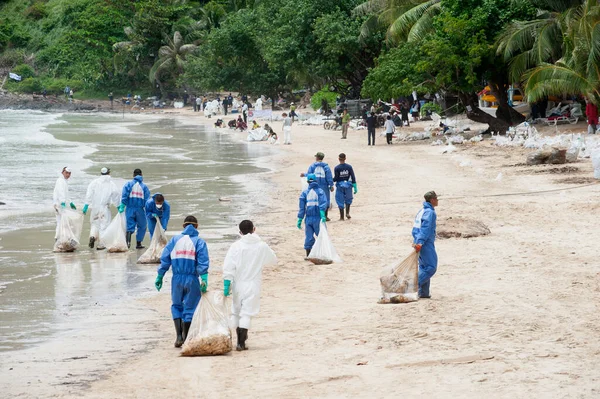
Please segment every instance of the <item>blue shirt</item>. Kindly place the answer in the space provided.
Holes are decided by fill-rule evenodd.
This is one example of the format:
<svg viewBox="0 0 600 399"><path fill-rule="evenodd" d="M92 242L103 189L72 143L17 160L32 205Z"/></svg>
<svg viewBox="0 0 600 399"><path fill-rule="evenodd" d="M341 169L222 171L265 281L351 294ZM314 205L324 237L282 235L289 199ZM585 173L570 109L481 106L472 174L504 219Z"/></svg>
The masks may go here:
<svg viewBox="0 0 600 399"><path fill-rule="evenodd" d="M164 249L161 256L161 264L158 270L158 275L163 276L168 271L171 266L173 267L173 274L179 274L200 276L208 272L209 264L209 257L206 243L198 236L198 232L193 226L188 224L182 233L172 238Z"/></svg>
<svg viewBox="0 0 600 399"><path fill-rule="evenodd" d="M334 182L350 181L353 183L357 183L352 166L348 164L344 163L345 164L340 164L335 167L334 172L335 175L333 179Z"/></svg>

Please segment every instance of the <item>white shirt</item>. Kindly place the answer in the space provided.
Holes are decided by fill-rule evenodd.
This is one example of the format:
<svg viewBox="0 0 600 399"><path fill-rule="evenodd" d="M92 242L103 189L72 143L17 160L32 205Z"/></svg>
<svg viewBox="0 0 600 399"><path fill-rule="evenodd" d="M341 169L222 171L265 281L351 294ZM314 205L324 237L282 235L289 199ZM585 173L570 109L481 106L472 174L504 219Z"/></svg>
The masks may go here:
<svg viewBox="0 0 600 399"><path fill-rule="evenodd" d="M256 290L260 290L260 285L263 267L277 263L277 259L275 254L267 244L256 234L246 234L231 246L225 258L223 269L223 278L234 282L234 290L240 287L240 283L252 283Z"/></svg>
<svg viewBox="0 0 600 399"><path fill-rule="evenodd" d="M386 130L386 134L393 133L395 132L395 125L394 123L391 119L386 121L384 126Z"/></svg>
<svg viewBox="0 0 600 399"><path fill-rule="evenodd" d="M68 181L61 175L57 180L55 186L53 196L53 201L54 205L60 206L61 202L66 204L72 202L70 201L69 192Z"/></svg>
<svg viewBox="0 0 600 399"><path fill-rule="evenodd" d="M111 204L117 206L120 202L120 191L112 180L111 175L104 175L92 181L89 185L87 190L85 203L91 205L92 209L98 209L102 207L106 207Z"/></svg>

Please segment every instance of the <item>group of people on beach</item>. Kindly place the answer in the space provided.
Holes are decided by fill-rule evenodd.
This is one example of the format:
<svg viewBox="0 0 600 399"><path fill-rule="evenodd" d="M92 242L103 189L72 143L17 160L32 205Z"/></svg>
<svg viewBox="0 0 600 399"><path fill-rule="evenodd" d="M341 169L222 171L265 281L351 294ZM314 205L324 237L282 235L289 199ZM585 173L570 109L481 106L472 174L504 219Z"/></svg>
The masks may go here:
<svg viewBox="0 0 600 399"><path fill-rule="evenodd" d="M148 226L152 237L157 221L166 231L170 217L170 205L161 193L152 194L144 182L141 169L134 169L132 178L120 191L110 177L110 169L103 167L100 172L101 176L90 183L87 190L83 214L90 212L90 248L102 249L102 231L109 225L111 217L110 206L116 206L119 213L125 212L127 246L130 247L132 236L136 232L136 249L144 249L142 243ZM184 219L182 232L174 236L167 244L162 253L155 283L156 289L160 291L163 285L164 276L171 267L173 274L171 282L171 311L176 333L175 347L181 347L186 340L196 308L208 287L208 274L210 263L207 244L199 235L197 217L190 215ZM277 256L256 233L256 228L251 220L243 220L238 227L241 238L230 247L225 258L223 268L223 296L234 296L229 326L237 331L237 351L245 350L252 318L258 314L260 307L260 291L263 267L277 263ZM358 194L357 180L353 167L346 163L346 153L338 154L339 163L332 172L328 164L324 162L325 154L317 151L315 160L301 176L305 178L308 185L300 194L296 228L301 229L303 220L305 233L304 246L307 259L323 227L330 221L329 210L332 204L330 193L336 190L335 201L338 207L340 221L351 220L350 210L354 195ZM430 298L430 280L437 270L437 256L434 245L437 219L435 211L438 201L436 193L432 191L425 194L423 207L415 219L412 232L414 249L419 253L419 298ZM54 204L57 215L57 235L62 211L69 203L70 209L77 210L69 195L68 182L71 175L71 169L64 166L54 188Z"/></svg>

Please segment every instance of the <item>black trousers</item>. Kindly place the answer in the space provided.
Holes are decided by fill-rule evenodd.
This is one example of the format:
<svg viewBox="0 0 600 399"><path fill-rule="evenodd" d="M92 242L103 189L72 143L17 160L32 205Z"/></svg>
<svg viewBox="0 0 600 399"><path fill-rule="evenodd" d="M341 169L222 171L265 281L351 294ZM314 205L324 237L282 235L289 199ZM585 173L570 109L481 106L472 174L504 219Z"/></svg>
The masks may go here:
<svg viewBox="0 0 600 399"><path fill-rule="evenodd" d="M392 144L392 137L393 133L386 133L386 136L387 144Z"/></svg>
<svg viewBox="0 0 600 399"><path fill-rule="evenodd" d="M374 146L375 144L375 129L374 127L372 128L368 128L368 144L371 145L371 141Z"/></svg>
<svg viewBox="0 0 600 399"><path fill-rule="evenodd" d="M228 108L227 105L225 105L223 106L224 110L224 115L227 115Z"/></svg>

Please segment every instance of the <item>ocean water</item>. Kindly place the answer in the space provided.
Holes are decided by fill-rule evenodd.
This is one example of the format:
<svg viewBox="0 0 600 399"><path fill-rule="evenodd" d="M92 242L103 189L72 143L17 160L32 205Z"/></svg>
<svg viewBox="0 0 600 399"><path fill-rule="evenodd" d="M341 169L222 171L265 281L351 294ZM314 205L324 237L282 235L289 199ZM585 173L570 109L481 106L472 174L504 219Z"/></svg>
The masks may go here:
<svg viewBox="0 0 600 399"><path fill-rule="evenodd" d="M131 178L134 168L142 168L145 182L153 194L160 191L171 204L171 219L167 233L171 235L178 233L186 215L194 215L199 219L201 236L209 242L209 248L230 242L236 237L237 223L262 205L265 189L254 176L268 170L257 166L257 160L271 153L268 146L244 143L235 134L198 125L193 119L176 119L143 115L135 116L49 114L29 111L0 111L0 183L3 188L0 198L7 205L0 205L0 327L0 352L30 347L46 341L56 334L78 328L82 321L98 315L98 310L117 306L141 295L154 295L152 283L157 266L136 265L136 259L142 252L131 251L127 254L109 254L87 248L89 225L86 217L80 249L72 254L52 254L55 220L51 199L54 185L64 165L71 168L70 195L80 211L83 205L86 189L91 180L99 176L101 167L109 167L114 180L119 188ZM150 242L146 234L145 245Z"/></svg>

